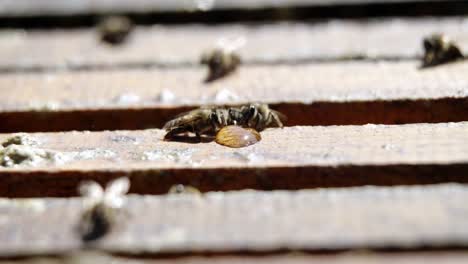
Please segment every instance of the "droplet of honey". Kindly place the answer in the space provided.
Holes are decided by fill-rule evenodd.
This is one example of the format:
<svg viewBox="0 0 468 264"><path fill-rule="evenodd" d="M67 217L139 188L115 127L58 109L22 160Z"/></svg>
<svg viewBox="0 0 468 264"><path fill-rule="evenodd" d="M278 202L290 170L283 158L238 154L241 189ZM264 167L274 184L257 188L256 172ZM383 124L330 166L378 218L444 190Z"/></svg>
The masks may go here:
<svg viewBox="0 0 468 264"><path fill-rule="evenodd" d="M233 148L239 148L249 146L254 144L261 140L260 134L255 130L251 128L245 128L237 126L226 126L220 130L216 135L216 139L215 140L218 144Z"/></svg>

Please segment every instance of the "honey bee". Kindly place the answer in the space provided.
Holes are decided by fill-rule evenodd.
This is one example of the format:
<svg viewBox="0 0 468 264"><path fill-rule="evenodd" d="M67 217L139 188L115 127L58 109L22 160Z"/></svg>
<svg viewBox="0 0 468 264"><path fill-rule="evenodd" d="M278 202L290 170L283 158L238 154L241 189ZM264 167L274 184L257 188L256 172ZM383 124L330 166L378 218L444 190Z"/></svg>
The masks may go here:
<svg viewBox="0 0 468 264"><path fill-rule="evenodd" d="M267 104L255 103L234 107L218 106L208 107L204 107L180 114L173 119L167 122L163 127L167 132L164 138L166 140L171 140L177 135L191 132L195 134L198 139L201 139L201 135L213 136L222 128L231 125L235 125L243 127L252 128L258 131L261 131L268 127L283 127L283 121L287 119L284 115L277 111L270 109Z"/></svg>
<svg viewBox="0 0 468 264"><path fill-rule="evenodd" d="M130 19L126 17L122 16L111 16L103 19L98 25L98 30L101 40L102 41L112 45L118 45L123 43L128 36L132 29L133 25Z"/></svg>
<svg viewBox="0 0 468 264"><path fill-rule="evenodd" d="M250 128L244 128L237 126L227 126L219 130L217 134L215 139L216 143L229 147L235 148L239 148L249 146L254 144L260 141L261 137L259 133L254 129Z"/></svg>
<svg viewBox="0 0 468 264"><path fill-rule="evenodd" d="M223 77L235 71L241 63L241 58L235 51L246 43L244 38L238 38L233 40L222 39L218 41L218 47L215 48L202 54L200 62L203 65L207 65L209 70L208 75L205 80L205 82L210 82Z"/></svg>
<svg viewBox="0 0 468 264"><path fill-rule="evenodd" d="M425 52L422 67L428 67L450 62L463 58L462 52L460 50L453 41L452 41L446 36L442 34L433 34L423 40L423 44Z"/></svg>
<svg viewBox="0 0 468 264"><path fill-rule="evenodd" d="M224 51L220 49L215 49L203 54L201 60L201 64L208 66L209 70L208 76L206 77L205 82L210 82L223 77L236 70L239 65L240 65L241 61L240 57L234 53L229 53Z"/></svg>
<svg viewBox="0 0 468 264"><path fill-rule="evenodd" d="M93 181L87 181L80 184L78 190L81 195L90 201L82 216L78 226L78 232L80 233L82 240L86 242L95 240L100 238L107 234L116 224L119 217L120 210L123 208L124 201L123 196L128 192L130 185L129 179L125 177L121 177L108 183L105 190L97 183Z"/></svg>

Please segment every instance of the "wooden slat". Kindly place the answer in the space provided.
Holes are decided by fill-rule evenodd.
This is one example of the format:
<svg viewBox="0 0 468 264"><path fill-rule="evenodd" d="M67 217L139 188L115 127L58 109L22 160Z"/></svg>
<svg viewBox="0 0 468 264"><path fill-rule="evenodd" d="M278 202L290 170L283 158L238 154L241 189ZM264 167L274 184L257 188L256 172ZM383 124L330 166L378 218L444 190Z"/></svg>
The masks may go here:
<svg viewBox="0 0 468 264"><path fill-rule="evenodd" d="M244 66L231 76L209 84L202 83L206 72L201 68L165 69L141 69L108 71L11 74L0 76L0 87L5 87L0 100L0 132L126 129L138 129L152 127L160 127L174 115L195 106L210 104L234 104L258 101L273 103L276 108L288 116L288 125L331 125L377 123L386 124L468 121L467 95L468 91L468 63L460 62L424 70L419 69L419 61L404 62L357 62L272 66Z"/></svg>
<svg viewBox="0 0 468 264"><path fill-rule="evenodd" d="M0 261L1 264L40 264L47 263L54 264L77 263L75 262L84 263L117 264L123 263L142 264L197 264L206 263L229 264L254 263L265 264L271 263L278 264L286 263L297 264L315 263L338 264L388 264L392 263L411 264L465 264L468 259L468 253L453 251L404 253L400 252L394 253L377 253L369 251L370 252L355 252L324 255L296 253L288 253L261 255L257 256L253 255L234 256L193 256L170 258L152 258L154 259L110 256L93 252L83 252L73 254L58 258L51 258L40 257L10 261Z"/></svg>
<svg viewBox="0 0 468 264"><path fill-rule="evenodd" d="M133 254L149 253L154 254L170 253L175 254L195 252L269 252L279 250L333 250L363 248L395 248L404 249L460 247L468 247L468 229L466 203L468 196L468 187L454 184L437 186L384 188L371 187L290 192L281 191L269 192L246 191L226 193L208 193L204 195L138 196L130 195L126 200L127 219L119 223L115 230L92 247L114 252ZM74 229L82 213L80 199L43 199L21 201L1 200L2 218L0 255L11 255L58 253L76 249L82 245Z"/></svg>
<svg viewBox="0 0 468 264"><path fill-rule="evenodd" d="M207 76L204 68L187 68L174 70L166 69L141 69L106 71L9 74L0 76L0 87L8 87L8 91L2 91L2 99L0 103L0 111L36 110L47 109L58 111L100 108L120 108L154 106L217 104L229 103L234 104L260 100L269 103L292 102L308 103L321 101L336 102L391 100L410 99L408 100L447 98L464 98L468 93L468 79L466 75L468 68L468 62L460 62L427 69L420 69L419 62L347 62L297 65L265 66L245 66L226 78L207 84L202 81ZM169 92L174 95L158 98Z"/></svg>
<svg viewBox="0 0 468 264"><path fill-rule="evenodd" d="M194 0L174 1L168 0L158 1L144 0L132 1L128 0L108 1L95 1L83 0L71 2L56 0L43 0L39 1L29 0L18 1L10 0L0 0L0 8L0 16L20 16L43 15L70 15L96 13L121 12L143 13L154 12L181 11L212 10L241 9L247 10L252 9L279 8L322 6L349 5L388 4L387 5L400 3L412 4L424 2L433 3L446 2L453 5L461 2L459 1L448 0L443 1L439 0L432 1L422 0L335 0L331 1L321 0L258 0L254 1L244 0L240 1L218 0L214 1L206 0Z"/></svg>
<svg viewBox="0 0 468 264"><path fill-rule="evenodd" d="M217 190L236 190L248 188L263 189L295 189L317 187L373 185L424 184L446 182L468 182L467 170L468 166L468 123L453 123L449 124L386 126L290 127L282 129L270 129L262 132L262 142L247 148L233 149L212 143L190 143L162 141L165 131L157 130L135 131L79 132L31 134L39 144L32 148L53 151L49 157L34 164L0 169L0 195L11 197L67 196L75 195L78 182L83 179L91 179L101 182L127 174L132 180L131 192L158 194L167 192L172 185L181 183L196 186L202 191ZM4 141L9 135L2 134L0 138Z"/></svg>
<svg viewBox="0 0 468 264"><path fill-rule="evenodd" d="M382 59L408 59L420 57L422 52L422 38L435 32L442 32L453 38L459 44L463 51L468 52L468 31L466 27L467 20L463 18L427 19L393 19L362 21L356 20L336 20L314 23L290 23L251 25L236 24L212 26L203 26L199 25L138 27L132 34L128 42L121 47L113 48L100 43L96 32L90 29L39 31L28 31L18 30L4 31L0 33L0 55L2 59L0 63L0 71L62 69L60 68L83 69L109 67L180 66L197 64L203 51L213 47L222 38L232 39L245 38L246 44L239 52L245 64L258 63L272 63L283 62L294 63L313 60L343 60L355 58Z"/></svg>

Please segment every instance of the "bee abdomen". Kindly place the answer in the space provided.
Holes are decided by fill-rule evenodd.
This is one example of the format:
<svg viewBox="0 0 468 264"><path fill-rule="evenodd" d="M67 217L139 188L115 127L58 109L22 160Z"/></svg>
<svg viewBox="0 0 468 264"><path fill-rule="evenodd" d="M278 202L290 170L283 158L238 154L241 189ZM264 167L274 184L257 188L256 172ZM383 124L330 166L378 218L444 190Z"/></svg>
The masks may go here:
<svg viewBox="0 0 468 264"><path fill-rule="evenodd" d="M96 206L84 214L81 220L79 227L79 231L81 235L83 241L89 241L96 240L106 235L110 230L113 224L113 218L112 214L111 209L102 204L97 204Z"/></svg>

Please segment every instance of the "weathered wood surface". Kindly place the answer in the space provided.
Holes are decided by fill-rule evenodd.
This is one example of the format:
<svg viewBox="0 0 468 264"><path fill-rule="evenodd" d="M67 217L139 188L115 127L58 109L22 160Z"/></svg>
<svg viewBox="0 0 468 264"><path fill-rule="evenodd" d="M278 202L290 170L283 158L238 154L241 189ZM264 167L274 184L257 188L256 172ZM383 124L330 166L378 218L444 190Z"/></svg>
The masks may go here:
<svg viewBox="0 0 468 264"><path fill-rule="evenodd" d="M380 248L414 249L432 247L439 248L468 247L468 233L467 212L468 186L450 184L423 187L401 187L389 188L369 187L346 189L308 190L293 192L282 191L266 192L247 191L223 193L207 193L202 196L192 195L142 196L129 195L124 206L128 216L125 221L121 221L113 231L91 247L113 252L132 254L148 253L153 254L171 253L175 254L213 252L269 252L279 250L339 250L343 249ZM0 256L12 255L58 253L80 248L82 243L74 231L82 210L81 200L69 199L1 200L2 222L0 229Z"/></svg>
<svg viewBox="0 0 468 264"><path fill-rule="evenodd" d="M246 0L237 1L221 0L187 0L175 1L167 0L159 1L143 0L133 1L129 0L107 1L98 1L82 0L73 2L57 0L24 0L20 1L10 0L0 0L0 16L20 16L43 15L70 15L96 13L123 12L141 13L156 12L191 11L202 11L215 10L238 9L242 10L274 8L309 7L318 6L353 5L382 4L390 5L400 3L406 4L425 3L445 3L449 5L459 4L463 1L443 0L435 0L431 1L423 0L335 0L331 1L321 0L259 0L254 1Z"/></svg>
<svg viewBox="0 0 468 264"><path fill-rule="evenodd" d="M132 107L215 104L229 103L234 104L260 100L269 103L294 102L306 103L317 102L340 102L390 100L408 99L412 100L446 98L466 98L468 91L468 60L426 69L419 69L419 62L348 62L298 65L266 66L242 66L238 71L227 77L208 84L203 82L207 71L203 68L187 68L174 70L166 69L142 69L106 71L9 74L0 76L0 87L5 87L0 104L1 111L36 110L46 109L55 110L72 110L92 108L125 108Z"/></svg>
<svg viewBox="0 0 468 264"><path fill-rule="evenodd" d="M92 264L96 263L103 264L118 264L122 263L143 264L196 264L207 263L230 264L257 263L264 264L273 263L284 264L282 263L301 264L311 263L342 264L388 264L392 263L411 264L465 264L468 260L468 254L464 252L450 251L422 252L415 252L379 253L368 251L352 251L338 254L306 254L298 252L292 253L280 253L254 256L256 255L206 256L190 256L170 258L137 258L111 256L94 252L81 252L60 257L53 258L40 257L21 259L14 261L4 261L0 260L0 264L66 264L71 263Z"/></svg>
<svg viewBox="0 0 468 264"><path fill-rule="evenodd" d="M30 134L36 143L30 146L31 153L37 153L30 160L12 167L0 167L0 195L10 197L66 196L75 195L78 182L83 179L91 179L101 182L127 174L132 182L131 193L154 194L166 193L172 185L181 183L195 186L203 192L213 190L236 190L248 188L261 189L296 189L318 187L376 185L423 184L447 182L468 182L468 144L468 123L452 123L448 124L427 124L392 126L367 125L363 126L299 127L289 127L282 129L270 129L262 132L262 141L252 146L240 149L232 149L214 143L191 143L163 141L164 131L158 130L133 131L81 132ZM4 141L9 135L2 134L0 138ZM40 153L49 150L49 155Z"/></svg>
<svg viewBox="0 0 468 264"><path fill-rule="evenodd" d="M440 98L465 98L468 93L468 79L466 75L468 68L468 62L460 62L427 69L420 69L418 62L356 62L271 66L242 66L238 71L227 77L208 84L203 82L207 71L203 68L187 68L174 70L166 69L140 69L107 71L10 74L0 76L0 87L5 87L0 104L1 111L36 110L46 109L55 110L72 110L92 108L117 108L186 105L217 104L229 103L235 104L259 100L270 103L293 102L307 103L324 101L337 102L392 100L408 99L413 100L423 99L428 100Z"/></svg>
<svg viewBox="0 0 468 264"><path fill-rule="evenodd" d="M262 24L256 25L237 24L210 26L196 25L137 27L127 42L120 47L113 48L100 42L96 32L90 29L35 31L9 30L0 32L0 71L63 69L80 69L110 67L144 67L196 65L199 61L202 52L217 45L220 39L225 39L228 44L230 40L245 39L245 46L238 51L242 58L244 64L267 63L296 63L317 60L378 59L411 59L420 57L422 53L422 39L427 35L438 32L445 33L456 41L464 52L468 54L468 32L466 18L425 18L419 19L333 20L327 22Z"/></svg>
<svg viewBox="0 0 468 264"><path fill-rule="evenodd" d="M460 62L423 70L419 69L419 62L351 62L273 66L244 66L232 75L209 84L203 83L206 74L205 69L197 68L169 69L140 69L107 71L10 74L0 76L0 87L4 87L1 93L0 108L0 132L36 131L135 129L160 127L174 115L192 107L209 104L235 104L259 101L270 103L289 117L287 125L333 125L378 123L385 124L451 122L468 121L468 79L466 75L468 63Z"/></svg>

